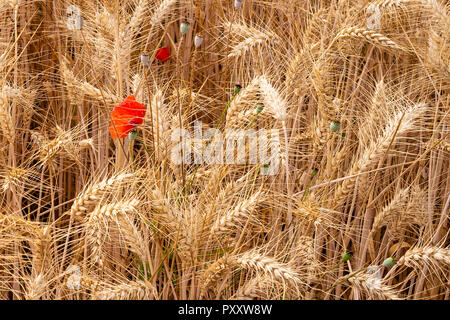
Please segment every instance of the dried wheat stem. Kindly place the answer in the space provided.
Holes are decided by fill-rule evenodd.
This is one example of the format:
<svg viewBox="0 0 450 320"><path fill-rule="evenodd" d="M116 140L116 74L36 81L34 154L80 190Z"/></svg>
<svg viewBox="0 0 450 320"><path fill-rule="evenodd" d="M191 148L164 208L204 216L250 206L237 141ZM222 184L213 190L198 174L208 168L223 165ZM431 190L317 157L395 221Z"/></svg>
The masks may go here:
<svg viewBox="0 0 450 320"><path fill-rule="evenodd" d="M61 70L65 81L69 89L70 90L74 90L86 95L97 101L101 103L105 102L108 104L115 104L119 102L120 98L113 94L109 93L105 90L101 90L97 88L89 83L85 81L81 81L76 78L72 71L69 70L67 66L63 63L61 63Z"/></svg>
<svg viewBox="0 0 450 320"><path fill-rule="evenodd" d="M104 257L102 249L104 238L108 233L108 220L114 217L119 218L118 215L136 211L136 208L139 202L135 199L132 200L124 201L103 205L98 205L89 216L87 223L87 242L91 245L92 253L92 259L94 263L98 263L101 267L104 262Z"/></svg>
<svg viewBox="0 0 450 320"><path fill-rule="evenodd" d="M234 300L247 300L264 299L268 299L266 292L273 284L273 280L269 277L265 276L257 276L246 283L242 286L239 287L235 294L231 299Z"/></svg>
<svg viewBox="0 0 450 320"><path fill-rule="evenodd" d="M261 202L262 192L257 192L248 199L244 200L237 205L236 208L228 212L223 216L219 218L213 226L211 230L211 235L215 236L216 235L224 234L228 233L237 227L244 224L247 220L258 203Z"/></svg>
<svg viewBox="0 0 450 320"><path fill-rule="evenodd" d="M392 199L376 216L372 227L372 231L375 231L384 226L389 226L389 228L398 230L400 227L415 224L422 226L425 222L425 218L423 214L424 209L423 205L425 202L425 192L417 187L413 188L409 188L402 189L397 192Z"/></svg>
<svg viewBox="0 0 450 320"><path fill-rule="evenodd" d="M140 281L132 281L116 285L112 288L106 289L96 293L94 298L104 300L147 300L156 299L158 296L156 288L152 284L148 282Z"/></svg>
<svg viewBox="0 0 450 320"><path fill-rule="evenodd" d="M47 290L47 282L45 279L44 275L40 273L36 276L32 277L28 282L28 285L26 289L25 295L25 299L28 300L38 300L44 295Z"/></svg>
<svg viewBox="0 0 450 320"><path fill-rule="evenodd" d="M374 167L383 156L391 145L394 142L414 127L414 121L421 116L426 109L426 104L417 104L407 109L403 112L399 112L392 117L387 124L383 134L371 143L363 152L359 158L352 166L348 173L348 176L352 176L358 173L365 172ZM336 205L339 206L345 200L345 196L349 194L354 188L356 181L356 177L345 179L341 185L335 192Z"/></svg>
<svg viewBox="0 0 450 320"><path fill-rule="evenodd" d="M394 290L390 287L382 283L381 279L379 279L375 276L367 274L359 274L352 277L347 280L354 286L363 292L367 295L369 299L374 299L379 300L377 299L390 300L401 300L401 299Z"/></svg>
<svg viewBox="0 0 450 320"><path fill-rule="evenodd" d="M338 33L337 38L356 38L365 39L371 43L377 46L384 48L394 49L395 50L406 51L406 49L396 43L384 35L373 30L364 29L356 27L349 27L342 30Z"/></svg>
<svg viewBox="0 0 450 320"><path fill-rule="evenodd" d="M260 272L266 275L270 276L274 279L283 283L287 283L292 285L293 287L297 287L303 283L296 272L287 264L278 262L278 261L271 257L265 256L258 253L254 251L248 251L234 259L234 264L243 268Z"/></svg>
<svg viewBox="0 0 450 320"><path fill-rule="evenodd" d="M3 93L0 93L0 127L4 136L9 143L13 145L15 138L15 131L14 126L9 109L8 105L8 101L6 97L5 97Z"/></svg>
<svg viewBox="0 0 450 320"><path fill-rule="evenodd" d="M70 214L74 216L80 216L89 212L101 201L103 197L117 190L124 184L136 178L136 174L132 173L128 174L124 173L121 173L105 179L97 183L88 186L82 193L78 195L71 207Z"/></svg>
<svg viewBox="0 0 450 320"><path fill-rule="evenodd" d="M418 267L426 265L433 265L450 266L450 249L446 248L432 247L415 247L407 251L404 256L401 257L397 263L397 267L403 265L410 267Z"/></svg>
<svg viewBox="0 0 450 320"><path fill-rule="evenodd" d="M229 256L225 255L210 265L207 269L203 274L201 278L201 292L200 296L204 296L208 288L213 285L223 276L223 272L226 270L230 271L233 266Z"/></svg>
<svg viewBox="0 0 450 320"><path fill-rule="evenodd" d="M253 110L248 111L253 112L256 107L256 103L251 104L256 101L256 97L259 90L259 84L262 77L255 77L246 87L242 89L239 93L231 102L227 111L226 118L226 127L229 128L235 127L239 124L239 120L238 115L247 107L253 107ZM251 120L248 117L247 121Z"/></svg>
<svg viewBox="0 0 450 320"><path fill-rule="evenodd" d="M33 261L32 268L33 274L40 274L45 272L51 263L51 258L52 258L50 250L51 240L50 228L51 227L47 226L41 229L37 229L37 238L31 244L31 249L33 256Z"/></svg>

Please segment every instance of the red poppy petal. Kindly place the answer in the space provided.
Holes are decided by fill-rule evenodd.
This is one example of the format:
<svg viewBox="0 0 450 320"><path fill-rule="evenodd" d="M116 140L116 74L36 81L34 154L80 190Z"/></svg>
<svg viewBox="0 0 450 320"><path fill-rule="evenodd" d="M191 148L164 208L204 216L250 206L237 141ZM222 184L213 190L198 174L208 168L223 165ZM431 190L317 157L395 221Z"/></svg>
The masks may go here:
<svg viewBox="0 0 450 320"><path fill-rule="evenodd" d="M123 103L126 102L136 101L135 96L133 95L131 95L127 97L123 102Z"/></svg>
<svg viewBox="0 0 450 320"><path fill-rule="evenodd" d="M129 97L123 101L120 105L114 108L116 111L117 109L119 113L123 114L127 114L144 117L145 115L146 107L132 99L128 99L131 97ZM134 100L134 98L132 95L131 98L132 96Z"/></svg>
<svg viewBox="0 0 450 320"><path fill-rule="evenodd" d="M163 62L165 62L169 60L170 55L170 51L169 46L166 46L166 47L158 49L155 57L159 60Z"/></svg>
<svg viewBox="0 0 450 320"><path fill-rule="evenodd" d="M143 122L143 118L141 117L135 117L131 119L130 119L128 123L131 124L137 125L141 125Z"/></svg>
<svg viewBox="0 0 450 320"><path fill-rule="evenodd" d="M111 119L116 122L120 122L127 123L132 117L133 119L133 115L130 115L126 110L120 109L114 109L112 113L111 114Z"/></svg>
<svg viewBox="0 0 450 320"><path fill-rule="evenodd" d="M146 111L146 107L136 101L134 95L128 97L112 110L111 115L111 122L109 130L112 137L115 138L122 138L127 136L129 132L133 129L138 125L142 124L145 116Z"/></svg>
<svg viewBox="0 0 450 320"><path fill-rule="evenodd" d="M111 135L113 139L116 138L123 138L127 136L131 130L135 128L135 125L121 122L116 122L112 121L109 130Z"/></svg>

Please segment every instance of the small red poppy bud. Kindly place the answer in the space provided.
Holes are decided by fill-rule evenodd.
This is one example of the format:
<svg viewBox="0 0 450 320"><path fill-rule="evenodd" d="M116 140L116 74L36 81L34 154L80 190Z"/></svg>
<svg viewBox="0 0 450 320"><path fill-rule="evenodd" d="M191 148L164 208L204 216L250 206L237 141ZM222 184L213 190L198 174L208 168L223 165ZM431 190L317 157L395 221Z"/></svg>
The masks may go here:
<svg viewBox="0 0 450 320"><path fill-rule="evenodd" d="M170 51L169 46L167 46L162 48L161 48L157 50L156 55L155 57L162 62L166 62L169 60L170 56Z"/></svg>

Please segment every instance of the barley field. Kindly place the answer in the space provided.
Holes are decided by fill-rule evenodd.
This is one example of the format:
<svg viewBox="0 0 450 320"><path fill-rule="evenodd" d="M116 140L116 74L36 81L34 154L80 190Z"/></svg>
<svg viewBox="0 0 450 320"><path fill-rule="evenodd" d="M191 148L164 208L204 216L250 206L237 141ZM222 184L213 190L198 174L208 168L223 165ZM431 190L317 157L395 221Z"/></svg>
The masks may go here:
<svg viewBox="0 0 450 320"><path fill-rule="evenodd" d="M81 0L0 0L0 300L144 299L161 300L196 299L344 300L403 299L450 299L450 241L449 237L450 177L450 4L441 0ZM233 139L233 132L244 133L243 140ZM264 149L271 157L262 157L259 151Z"/></svg>

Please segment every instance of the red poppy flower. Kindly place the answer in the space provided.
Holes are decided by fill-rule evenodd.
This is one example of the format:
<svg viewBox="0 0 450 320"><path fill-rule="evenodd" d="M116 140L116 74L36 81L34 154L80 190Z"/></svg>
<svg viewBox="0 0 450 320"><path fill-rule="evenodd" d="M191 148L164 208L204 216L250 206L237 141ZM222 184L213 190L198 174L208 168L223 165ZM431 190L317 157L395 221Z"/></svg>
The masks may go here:
<svg viewBox="0 0 450 320"><path fill-rule="evenodd" d="M112 120L110 124L109 130L112 138L123 138L127 136L131 130L132 130L138 125L142 124L146 112L146 108L142 104L138 103L133 95L128 97L121 103L112 110L111 117Z"/></svg>
<svg viewBox="0 0 450 320"><path fill-rule="evenodd" d="M161 48L157 50L155 57L162 62L166 62L169 60L170 54L169 46L167 46L162 48Z"/></svg>

